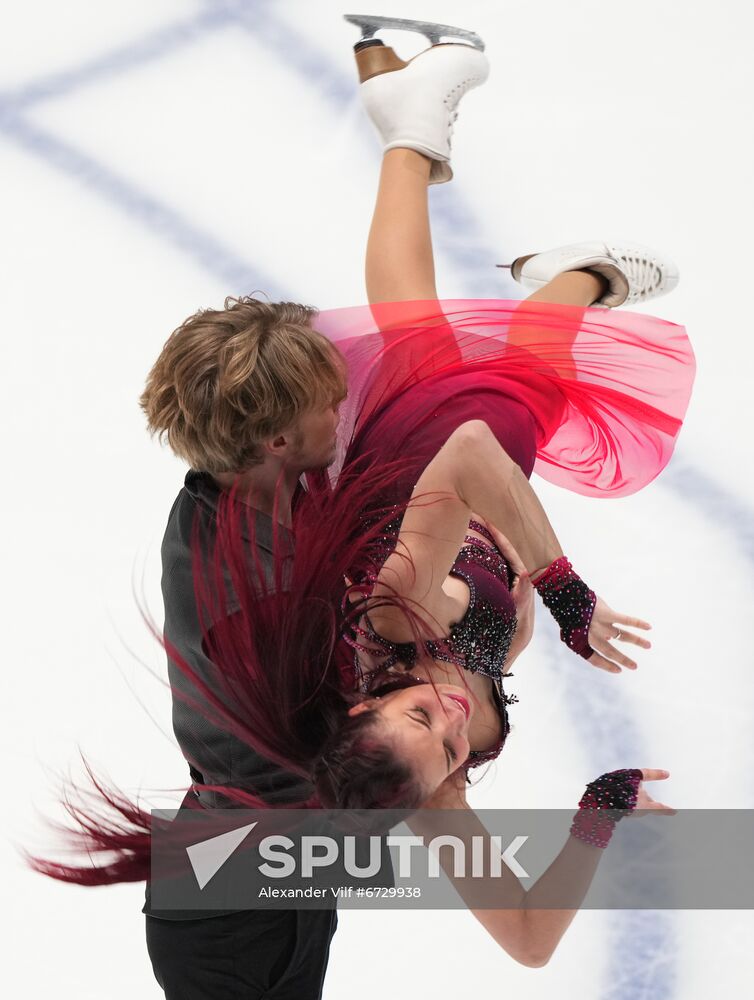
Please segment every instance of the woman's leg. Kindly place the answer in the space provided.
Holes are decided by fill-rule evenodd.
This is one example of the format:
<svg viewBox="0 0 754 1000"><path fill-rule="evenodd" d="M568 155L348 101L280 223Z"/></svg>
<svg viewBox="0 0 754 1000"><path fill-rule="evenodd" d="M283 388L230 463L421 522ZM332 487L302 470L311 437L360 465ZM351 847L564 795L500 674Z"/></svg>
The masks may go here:
<svg viewBox="0 0 754 1000"><path fill-rule="evenodd" d="M428 186L431 161L419 153L409 149L398 148L388 151L383 158L376 203L366 249L366 285L370 304L412 300L432 300L437 298L428 204Z"/></svg>
<svg viewBox="0 0 754 1000"><path fill-rule="evenodd" d="M408 380L417 380L431 375L437 370L460 359L454 332L446 321L438 304L428 202L428 192L431 160L415 151L403 147L387 151L383 158L376 202L366 249L366 281L368 297L376 326L382 333L384 345L378 382L382 390L394 380L396 385L406 385Z"/></svg>
<svg viewBox="0 0 754 1000"><path fill-rule="evenodd" d="M410 149L399 148L388 151L383 158L376 202L366 249L366 281L368 297L377 326L389 336L386 331L432 315L438 318L434 324L423 323L427 333L426 338L414 334L411 345L403 344L399 357L390 358L404 371L413 370L416 377L431 374L435 366L443 366L460 356L452 330L442 321L439 307L427 306L427 301L437 301L428 198L428 186L431 160ZM599 299L605 290L606 280L594 272L573 271L561 274L519 304L509 330L508 342L511 346L525 348L551 341L553 326L543 325L540 303L552 303L568 307L547 319L558 328L558 354L550 359L551 366L564 377L572 377L574 369L570 349L580 327L584 309ZM410 306L395 307L392 302L422 302L415 309ZM389 366L389 351L383 360Z"/></svg>
<svg viewBox="0 0 754 1000"><path fill-rule="evenodd" d="M398 148L388 151L383 158L376 203L366 249L366 283L369 304L414 300L437 300L428 200L428 185L431 160L414 150ZM589 306L600 297L605 286L605 280L594 272L574 271L559 275L545 287L528 297L526 301L559 303L566 305Z"/></svg>
<svg viewBox="0 0 754 1000"><path fill-rule="evenodd" d="M559 275L538 291L527 297L526 302L545 302L587 307L591 305L601 297L607 284L606 280L596 273L588 271L571 271Z"/></svg>
<svg viewBox="0 0 754 1000"><path fill-rule="evenodd" d="M606 279L594 272L584 270L565 272L557 276L545 286L522 301L513 314L508 332L507 343L512 347L530 350L544 360L563 378L573 378L575 374L572 346L583 322L585 309L601 298L606 289ZM562 307L542 309L542 304Z"/></svg>

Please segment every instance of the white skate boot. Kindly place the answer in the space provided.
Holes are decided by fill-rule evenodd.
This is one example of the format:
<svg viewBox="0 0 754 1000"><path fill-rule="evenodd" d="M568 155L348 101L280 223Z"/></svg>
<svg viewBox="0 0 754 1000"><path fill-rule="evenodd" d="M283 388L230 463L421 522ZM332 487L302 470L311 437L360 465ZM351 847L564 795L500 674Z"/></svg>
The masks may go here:
<svg viewBox="0 0 754 1000"><path fill-rule="evenodd" d="M677 286L679 278L678 267L669 258L641 245L630 242L615 244L592 241L560 247L550 251L519 257L510 265L496 265L510 268L513 278L532 291L540 289L560 273L576 270L594 271L608 280L609 289L596 304L612 308L625 304L630 305L666 294Z"/></svg>
<svg viewBox="0 0 754 1000"><path fill-rule="evenodd" d="M453 177L450 163L452 134L460 99L469 90L483 83L489 72L488 62L482 51L484 44L478 35L464 29L431 23L364 15L346 15L346 20L362 28L362 39L354 46L361 85L360 91L365 108L382 139L384 151L396 148L414 149L432 160L429 183L444 183ZM433 45L406 63L393 50L371 36L381 28L395 28L423 33ZM444 37L457 38L463 42L443 43L438 40Z"/></svg>

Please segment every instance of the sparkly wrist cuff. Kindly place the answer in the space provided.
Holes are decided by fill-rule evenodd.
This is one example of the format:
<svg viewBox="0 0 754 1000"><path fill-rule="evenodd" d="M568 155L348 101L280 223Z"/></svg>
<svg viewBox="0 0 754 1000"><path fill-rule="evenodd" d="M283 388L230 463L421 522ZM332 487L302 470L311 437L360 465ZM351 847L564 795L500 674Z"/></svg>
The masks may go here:
<svg viewBox="0 0 754 1000"><path fill-rule="evenodd" d="M569 560L564 556L552 563L534 584L543 601L560 628L561 639L575 652L586 659L594 653L588 641L588 633L596 602L596 596L574 571Z"/></svg>
<svg viewBox="0 0 754 1000"><path fill-rule="evenodd" d="M586 790L579 803L579 810L574 816L570 834L578 839L600 848L605 848L608 844L616 824L621 818L635 809L639 785L643 776L640 769L623 769L606 773L588 784Z"/></svg>

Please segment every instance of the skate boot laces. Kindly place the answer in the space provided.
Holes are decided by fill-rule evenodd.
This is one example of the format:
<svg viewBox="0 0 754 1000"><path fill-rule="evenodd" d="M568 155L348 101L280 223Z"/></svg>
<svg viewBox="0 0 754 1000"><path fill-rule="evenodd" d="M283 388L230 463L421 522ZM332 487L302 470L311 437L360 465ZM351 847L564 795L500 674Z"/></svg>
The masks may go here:
<svg viewBox="0 0 754 1000"><path fill-rule="evenodd" d="M660 291L664 282L664 272L656 259L649 254L638 250L627 249L620 252L616 252L615 259L621 266L629 281L629 293L626 301L630 303L640 301L653 295Z"/></svg>
<svg viewBox="0 0 754 1000"><path fill-rule="evenodd" d="M472 76L461 81L452 88L446 95L443 101L448 113L448 141L450 146L452 138L455 124L459 115L458 105L464 94L478 82L480 78Z"/></svg>

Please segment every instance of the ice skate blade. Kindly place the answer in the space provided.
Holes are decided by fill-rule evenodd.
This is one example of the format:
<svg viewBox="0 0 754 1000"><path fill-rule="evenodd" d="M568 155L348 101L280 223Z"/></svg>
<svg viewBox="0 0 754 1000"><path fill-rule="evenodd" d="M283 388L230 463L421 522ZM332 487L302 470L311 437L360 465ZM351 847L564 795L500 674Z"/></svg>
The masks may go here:
<svg viewBox="0 0 754 1000"><path fill-rule="evenodd" d="M521 269L524 265L535 254L530 254L515 259L511 264L497 264L496 267L510 270L512 276L517 282L520 278Z"/></svg>
<svg viewBox="0 0 754 1000"><path fill-rule="evenodd" d="M362 32L362 41L372 38L377 31L389 29L410 31L422 34L429 40L431 45L439 44L443 38L457 39L483 51L486 46L479 35L472 31L448 25L406 19L372 15L344 15L344 19L360 28Z"/></svg>

